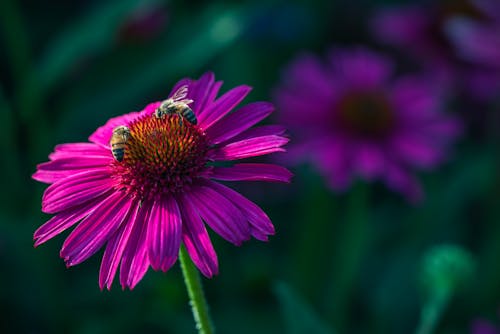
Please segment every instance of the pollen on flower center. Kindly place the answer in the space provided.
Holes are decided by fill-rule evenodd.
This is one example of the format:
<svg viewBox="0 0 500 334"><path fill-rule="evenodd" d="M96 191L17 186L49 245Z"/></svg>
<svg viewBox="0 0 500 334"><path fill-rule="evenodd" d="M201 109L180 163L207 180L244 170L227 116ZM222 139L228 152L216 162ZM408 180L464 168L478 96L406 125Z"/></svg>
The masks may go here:
<svg viewBox="0 0 500 334"><path fill-rule="evenodd" d="M394 120L391 108L386 98L382 95L371 93L356 93L344 96L339 103L339 120L342 126L346 128L347 130L363 136L377 137L385 135L392 127Z"/></svg>
<svg viewBox="0 0 500 334"><path fill-rule="evenodd" d="M184 119L177 115L167 115L163 118L157 118L153 115L148 115L140 118L128 125L130 132L130 137L125 146L124 158L122 162L114 161L113 166L117 182L116 187L128 191L131 195L143 198L151 198L183 191L204 169L207 161L206 154L208 150L208 142L204 132Z"/></svg>

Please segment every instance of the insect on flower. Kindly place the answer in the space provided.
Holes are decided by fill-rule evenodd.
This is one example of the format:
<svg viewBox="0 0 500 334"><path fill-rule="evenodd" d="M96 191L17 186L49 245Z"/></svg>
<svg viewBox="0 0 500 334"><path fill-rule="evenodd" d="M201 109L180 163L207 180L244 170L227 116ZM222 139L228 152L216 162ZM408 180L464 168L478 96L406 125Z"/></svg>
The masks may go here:
<svg viewBox="0 0 500 334"><path fill-rule="evenodd" d="M192 109L188 105L193 102L193 100L184 98L188 95L188 85L183 85L176 91L172 97L168 99L163 101L160 106L156 109L155 113L155 117L164 119L165 115L176 114L180 117L180 121L182 125L182 117L186 118L191 124L196 125L197 123L197 119Z"/></svg>
<svg viewBox="0 0 500 334"><path fill-rule="evenodd" d="M167 100L151 103L138 112L133 112L112 118L89 137L89 142L57 145L49 161L38 165L33 179L49 184L42 198L42 211L54 216L34 232L35 247L68 229L75 227L64 241L60 254L68 267L82 262L105 247L99 277L99 287L109 289L117 272L123 288L134 288L150 268L167 272L177 261L181 245L185 248L193 262L207 278L218 274L218 260L207 230L211 229L218 235L237 246L252 237L265 242L275 231L270 219L258 205L219 181L266 181L289 182L292 174L283 167L270 163L242 162L238 160L286 151L283 147L289 140L284 134L286 129L278 125L253 126L274 112L274 105L264 101L250 103L234 110L252 89L244 84L234 88L216 98L223 82L217 81L212 73L207 73L197 80L185 78L176 84ZM189 113L171 112L173 104L184 109L190 102L199 127L181 121L184 117L190 122ZM212 163L224 162L223 167Z"/></svg>
<svg viewBox="0 0 500 334"><path fill-rule="evenodd" d="M125 148L127 142L130 136L130 129L126 126L121 125L113 129L113 132L110 140L110 144L113 156L117 161L121 162L124 158Z"/></svg>

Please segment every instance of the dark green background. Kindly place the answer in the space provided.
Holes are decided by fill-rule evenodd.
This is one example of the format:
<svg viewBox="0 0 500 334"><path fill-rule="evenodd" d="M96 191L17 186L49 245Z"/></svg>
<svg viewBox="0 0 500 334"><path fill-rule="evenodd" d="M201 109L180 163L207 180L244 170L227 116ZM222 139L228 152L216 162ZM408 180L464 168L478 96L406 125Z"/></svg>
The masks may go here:
<svg viewBox="0 0 500 334"><path fill-rule="evenodd" d="M36 164L44 161L57 143L83 141L110 117L140 109L147 103L165 98L174 82L183 77L197 77L209 69L225 82L223 92L240 83L255 87L246 101L272 100L271 91L279 82L282 69L298 52L309 50L321 54L331 46L364 44L391 53L370 39L366 22L374 10L388 1L248 1L244 2L196 1L170 2L119 0L111 1L0 1L0 142L1 146L0 239L0 333L195 333L194 326L178 264L166 274L150 271L133 291L122 291L116 281L112 291L99 291L97 280L102 251L81 265L68 269L57 255L65 236L59 236L34 250L32 232L50 217L39 210L44 185L31 180ZM277 234L267 243L251 241L238 248L211 234L220 261L220 274L212 280L202 279L218 333L372 333L411 333L416 328L423 297L419 285L419 265L423 254L433 245L455 242L471 252L478 262L474 279L454 296L439 325L438 333L467 333L473 319L481 317L496 321L500 297L500 189L498 127L489 126L498 119L499 104L466 105L459 100L448 103L450 113L468 112L482 115L466 125L466 133L456 146L452 160L435 171L419 175L425 187L426 201L414 207L380 185L357 184L348 194L337 195L328 190L310 165L296 168L292 185L253 183L233 186L266 210L276 226ZM164 11L168 19L153 36L134 36L124 28L138 8ZM341 237L350 231L356 241ZM276 122L275 115L265 122Z"/></svg>

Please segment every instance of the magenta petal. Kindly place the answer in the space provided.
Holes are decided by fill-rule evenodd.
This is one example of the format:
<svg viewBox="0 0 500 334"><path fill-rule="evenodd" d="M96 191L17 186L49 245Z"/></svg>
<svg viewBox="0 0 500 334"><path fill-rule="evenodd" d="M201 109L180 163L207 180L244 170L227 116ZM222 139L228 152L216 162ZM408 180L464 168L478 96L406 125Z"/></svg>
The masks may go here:
<svg viewBox="0 0 500 334"><path fill-rule="evenodd" d="M81 156L89 156L110 157L111 155L110 150L102 147L93 143L69 143L65 144L60 144L55 147L54 152L49 155L49 160L54 160L64 158L73 158Z"/></svg>
<svg viewBox="0 0 500 334"><path fill-rule="evenodd" d="M282 152L286 150L282 148L289 140L288 138L272 135L274 136L265 136L252 138L231 143L225 146L213 149L208 155L214 160L234 160L263 155L275 152Z"/></svg>
<svg viewBox="0 0 500 334"><path fill-rule="evenodd" d="M241 164L236 164L231 167L214 167L210 176L212 178L227 181L268 181L289 182L293 174L285 168L277 165L270 164L248 163L243 163Z"/></svg>
<svg viewBox="0 0 500 334"><path fill-rule="evenodd" d="M109 142L111 138L112 132L115 127L122 125L127 125L136 118L142 114L139 112L132 112L127 114L109 119L106 124L98 128L94 133L89 136L89 141L102 146L102 147L109 148ZM148 107L144 108L148 110Z"/></svg>
<svg viewBox="0 0 500 334"><path fill-rule="evenodd" d="M96 169L75 174L51 184L45 191L42 200L42 211L48 213L55 213L83 203L110 191L109 179L110 175L108 169Z"/></svg>
<svg viewBox="0 0 500 334"><path fill-rule="evenodd" d="M234 137L229 141L233 142L240 141L256 137L273 136L284 136L286 131L286 127L279 125L265 125L262 126L251 128L245 131Z"/></svg>
<svg viewBox="0 0 500 334"><path fill-rule="evenodd" d="M406 163L422 168L429 168L434 166L443 160L444 154L438 143L431 143L428 139L423 137L419 134L403 133L392 139L391 148L396 156L397 156Z"/></svg>
<svg viewBox="0 0 500 334"><path fill-rule="evenodd" d="M384 153L378 146L371 143L362 143L358 149L355 162L358 173L367 179L372 180L382 174L384 169L385 160Z"/></svg>
<svg viewBox="0 0 500 334"><path fill-rule="evenodd" d="M228 199L241 210L241 211L250 224L251 232L252 236L259 240L267 241L267 235L273 235L275 232L274 227L270 219L262 209L239 193L225 186L215 182L209 181L210 186L223 196Z"/></svg>
<svg viewBox="0 0 500 334"><path fill-rule="evenodd" d="M386 183L389 188L395 191L399 192L403 194L407 197L409 201L415 204L421 201L423 197L423 191L420 185L413 175L410 174L398 165L394 163L388 163L387 166Z"/></svg>
<svg viewBox="0 0 500 334"><path fill-rule="evenodd" d="M91 213L102 200L102 198L97 198L70 210L67 210L57 214L34 232L35 247L36 247L64 231L72 226Z"/></svg>
<svg viewBox="0 0 500 334"><path fill-rule="evenodd" d="M65 261L68 266L72 266L81 263L100 249L117 230L124 219L131 206L131 201L126 195L120 192L115 192L107 198L75 228L65 241L59 254Z"/></svg>
<svg viewBox="0 0 500 334"><path fill-rule="evenodd" d="M224 118L215 124L206 131L212 144L217 144L225 141L239 134L265 118L274 111L274 107L271 103L265 102L255 102L244 106Z"/></svg>
<svg viewBox="0 0 500 334"><path fill-rule="evenodd" d="M245 218L239 209L234 206L234 204L213 189L205 186L198 186L189 195L198 213L209 226L217 233L225 239L236 245L241 245L242 242L250 238L250 228Z"/></svg>
<svg viewBox="0 0 500 334"><path fill-rule="evenodd" d="M192 205L190 196L184 195L179 202L181 208L183 225L183 242L186 249L192 260L197 267L206 277L210 278L218 273L218 262L216 253L211 242L207 231L203 223L194 206Z"/></svg>
<svg viewBox="0 0 500 334"><path fill-rule="evenodd" d="M188 97L194 101L190 106L194 112L198 117L203 113L205 108L206 108L207 104L212 103L216 96L221 85L215 85L214 80L215 80L213 72L208 72L203 74L200 78L192 83L189 88Z"/></svg>
<svg viewBox="0 0 500 334"><path fill-rule="evenodd" d="M151 206L149 202L142 202L139 208L133 229L124 251L120 268L120 283L123 289L126 287L133 289L136 285L144 276L150 264L148 256L147 235L149 213L151 209Z"/></svg>
<svg viewBox="0 0 500 334"><path fill-rule="evenodd" d="M207 106L206 112L199 114L198 121L201 127L206 130L212 126L216 122L223 117L228 113L246 97L250 91L251 87L243 85L232 89L217 99L211 106Z"/></svg>
<svg viewBox="0 0 500 334"><path fill-rule="evenodd" d="M86 156L59 158L55 160L47 162L37 165L37 171L32 176L32 178L38 181L48 183L53 183L59 180L79 172L96 168L101 168L109 165L112 158L103 156Z"/></svg>
<svg viewBox="0 0 500 334"><path fill-rule="evenodd" d="M119 264L130 237L136 221L139 205L139 201L134 201L131 206L126 218L124 220L118 231L112 236L108 242L102 259L99 276L99 285L102 291L106 285L108 290L110 289L116 273Z"/></svg>
<svg viewBox="0 0 500 334"><path fill-rule="evenodd" d="M161 270L165 272L174 264L178 256L180 246L182 230L182 224L178 205L173 197L168 197L154 202L149 216L147 237L148 241L148 253L151 265L154 270Z"/></svg>

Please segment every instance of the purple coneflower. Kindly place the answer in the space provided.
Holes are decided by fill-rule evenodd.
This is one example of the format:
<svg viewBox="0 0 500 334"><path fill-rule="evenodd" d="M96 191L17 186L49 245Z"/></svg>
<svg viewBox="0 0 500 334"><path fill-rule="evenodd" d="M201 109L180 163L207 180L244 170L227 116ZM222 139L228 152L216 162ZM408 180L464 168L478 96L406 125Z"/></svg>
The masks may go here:
<svg viewBox="0 0 500 334"><path fill-rule="evenodd" d="M447 86L481 100L488 100L497 95L500 88L500 71L498 67L498 57L494 61L496 65L492 67L490 61L498 52L494 44L498 45L498 21L500 17L498 13L499 8L497 0L460 0L434 2L427 7L422 4L383 9L376 13L373 22L373 31L380 41L397 46L411 53L418 61L427 64L435 81L438 77L440 86ZM455 22L458 18L467 24ZM459 49L457 54L457 44Z"/></svg>
<svg viewBox="0 0 500 334"><path fill-rule="evenodd" d="M184 86L188 89L187 99L193 100L190 106L197 119L197 126L175 113L157 117L155 112L162 102L151 103L142 110L111 119L89 137L90 143L74 143L58 145L49 157L50 161L39 165L33 179L50 184L44 193L42 201L42 212L56 215L33 233L36 247L76 224L76 228L67 237L59 253L69 267L84 261L106 244L99 275L99 286L109 288L120 265L120 285L132 289L143 277L150 265L155 270L167 271L176 261L182 243L199 270L208 278L218 273L217 258L204 223L225 239L238 246L252 236L264 241L275 231L269 218L258 206L235 191L213 180L234 181L268 181L289 182L291 174L287 169L273 164L253 163L230 163L236 160L284 151L283 147L288 141L281 126L270 125L250 128L274 111L273 105L266 102L253 102L231 112L246 96L252 88L240 85L215 99L223 82L215 82L213 73L206 73L198 80L183 79L175 85L170 96ZM125 125L130 133L125 143L123 159L115 159L110 148L110 141L114 128Z"/></svg>
<svg viewBox="0 0 500 334"><path fill-rule="evenodd" d="M499 330L490 322L486 320L480 319L476 319L473 323L471 327L471 334L500 334L500 330Z"/></svg>
<svg viewBox="0 0 500 334"><path fill-rule="evenodd" d="M283 120L287 122L294 134L302 143L289 153L288 157L296 162L308 159L325 175L331 187L337 190L346 189L357 175L366 180L383 180L389 188L405 194L411 201L417 201L421 196L421 187L411 172L415 169L431 169L444 160L449 143L460 133L460 124L455 120L440 114L440 100L437 93L429 87L426 82L415 76L410 76L391 79L392 67L389 60L380 55L362 48L352 49L333 49L326 65L313 55L304 55L295 60L285 71L281 85L276 92L277 103Z"/></svg>

